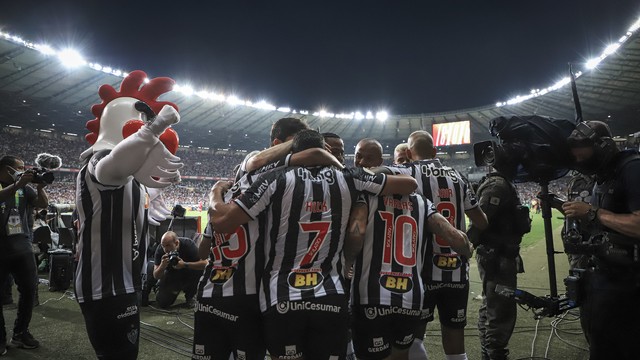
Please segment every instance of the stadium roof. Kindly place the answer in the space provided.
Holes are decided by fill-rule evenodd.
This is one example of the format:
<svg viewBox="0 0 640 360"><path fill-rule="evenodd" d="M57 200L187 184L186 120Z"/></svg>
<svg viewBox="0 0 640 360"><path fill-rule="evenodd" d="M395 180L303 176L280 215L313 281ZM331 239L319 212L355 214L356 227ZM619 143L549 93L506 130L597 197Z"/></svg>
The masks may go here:
<svg viewBox="0 0 640 360"><path fill-rule="evenodd" d="M231 97L181 88L162 98L179 104L182 121L181 128L189 128L191 134L208 134L233 131L263 137L277 119L288 116L302 117L314 128L319 128L324 132L332 132L350 140L371 137L384 140L406 139L411 132L420 129L430 129L433 123L469 120L474 142L488 137L488 121L494 117L513 114L533 114L570 119L574 118L574 106L567 77L546 89L532 90L531 94L495 104L475 108L433 113L402 115L369 112L337 115L320 112L306 112L276 107L262 102L249 102ZM0 33L0 90L4 95L0 101L0 124L6 125L21 122L36 128L47 128L55 118L56 127L80 132L86 121L91 119L90 106L99 102L97 88L106 83L118 88L124 72L81 60L78 54L59 52L45 46L29 43L15 36ZM580 71L577 83L585 119L606 119L613 114L612 126L615 131L625 133L638 131L638 126L634 121L640 106L640 38L638 34L639 21L616 43L607 47L600 58L593 59L587 65L593 69ZM37 113L26 104L33 100L50 105L55 110L56 103L73 110L73 116L68 113L53 115ZM63 57L68 61L78 61L82 66L71 68L62 64ZM500 86L499 78L491 86ZM49 115L52 121L44 116Z"/></svg>

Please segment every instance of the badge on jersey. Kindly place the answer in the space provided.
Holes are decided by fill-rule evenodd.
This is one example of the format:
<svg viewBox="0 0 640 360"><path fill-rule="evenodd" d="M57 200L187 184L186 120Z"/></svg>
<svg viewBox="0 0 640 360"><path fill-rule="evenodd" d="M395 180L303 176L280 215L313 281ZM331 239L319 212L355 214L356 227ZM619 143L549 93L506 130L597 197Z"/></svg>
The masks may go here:
<svg viewBox="0 0 640 360"><path fill-rule="evenodd" d="M225 283L231 279L236 270L236 267L225 267L219 266L217 267L213 267L211 273L210 282L217 285L221 285Z"/></svg>
<svg viewBox="0 0 640 360"><path fill-rule="evenodd" d="M458 269L461 265L461 260L459 256L455 255L438 254L434 254L432 260L434 265L438 268L445 271L449 271Z"/></svg>
<svg viewBox="0 0 640 360"><path fill-rule="evenodd" d="M318 270L318 271L312 271L298 272L294 269L288 276L288 282L289 286L295 289L300 290L307 290L312 289L318 286L323 282L324 278L321 272L319 271L320 269L308 269L311 270Z"/></svg>
<svg viewBox="0 0 640 360"><path fill-rule="evenodd" d="M393 275L386 273L381 273L381 276L379 282L382 287L391 292L400 294L408 292L413 289L413 281L411 277L405 276L401 276Z"/></svg>
<svg viewBox="0 0 640 360"><path fill-rule="evenodd" d="M19 211L15 208L12 208L9 215L6 228L7 230L7 235L15 235L24 234Z"/></svg>

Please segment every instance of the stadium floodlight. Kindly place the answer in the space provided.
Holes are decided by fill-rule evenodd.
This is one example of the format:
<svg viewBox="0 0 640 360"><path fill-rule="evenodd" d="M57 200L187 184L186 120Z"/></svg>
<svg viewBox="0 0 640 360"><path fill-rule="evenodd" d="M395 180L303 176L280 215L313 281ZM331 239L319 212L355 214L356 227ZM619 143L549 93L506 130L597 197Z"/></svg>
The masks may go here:
<svg viewBox="0 0 640 360"><path fill-rule="evenodd" d="M211 100L221 101L225 101L226 97L224 95L215 93L210 94L210 96Z"/></svg>
<svg viewBox="0 0 640 360"><path fill-rule="evenodd" d="M185 95L186 96L190 96L194 94L194 91L192 87L188 86L181 86L178 91Z"/></svg>
<svg viewBox="0 0 640 360"><path fill-rule="evenodd" d="M49 56L51 55L55 55L56 53L56 51L50 46L46 44L38 44L34 45L34 47L35 49L44 54Z"/></svg>
<svg viewBox="0 0 640 360"><path fill-rule="evenodd" d="M288 107L280 107L276 109L278 110L276 111L287 113L291 112L291 109Z"/></svg>
<svg viewBox="0 0 640 360"><path fill-rule="evenodd" d="M276 106L273 105L268 103L264 100L260 100L260 101L254 104L253 107L260 109L271 111L275 111L276 110Z"/></svg>
<svg viewBox="0 0 640 360"><path fill-rule="evenodd" d="M211 94L206 91L202 90L200 91L195 92L195 95L203 99L207 99L211 98Z"/></svg>
<svg viewBox="0 0 640 360"><path fill-rule="evenodd" d="M87 63L84 59L77 51L73 49L68 48L58 52L57 56L64 66L69 68L73 68L85 65Z"/></svg>
<svg viewBox="0 0 640 360"><path fill-rule="evenodd" d="M122 71L117 69L112 72L113 74L114 75L120 77L122 75Z"/></svg>
<svg viewBox="0 0 640 360"><path fill-rule="evenodd" d="M633 33L639 29L640 29L640 18L628 29L628 33L629 32Z"/></svg>
<svg viewBox="0 0 640 360"><path fill-rule="evenodd" d="M113 69L111 67L107 66L102 69L102 70L104 73L111 74L111 73Z"/></svg>
<svg viewBox="0 0 640 360"><path fill-rule="evenodd" d="M93 64L89 64L89 66L98 71L102 71L103 68L100 64L96 63L91 63Z"/></svg>
<svg viewBox="0 0 640 360"><path fill-rule="evenodd" d="M385 121L387 120L389 116L387 112L385 111L380 111L376 113L376 119L380 121Z"/></svg>
<svg viewBox="0 0 640 360"><path fill-rule="evenodd" d="M367 119L373 119L374 117L371 111L367 111L365 117Z"/></svg>
<svg viewBox="0 0 640 360"><path fill-rule="evenodd" d="M244 101L240 100L237 96L233 95L231 95L226 98L226 102L231 105L234 106L244 104Z"/></svg>
<svg viewBox="0 0 640 360"><path fill-rule="evenodd" d="M310 113L306 110L301 110L298 112L302 115L307 115Z"/></svg>
<svg viewBox="0 0 640 360"><path fill-rule="evenodd" d="M593 69L597 67L597 66L601 61L600 57L596 57L598 58L593 58L587 61L585 65L587 69Z"/></svg>
<svg viewBox="0 0 640 360"><path fill-rule="evenodd" d="M620 46L620 43L613 43L609 45L608 45L603 52L606 55L610 55L614 53Z"/></svg>
<svg viewBox="0 0 640 360"><path fill-rule="evenodd" d="M365 118L365 117L361 112L357 111L356 111L354 116L355 120L361 120Z"/></svg>

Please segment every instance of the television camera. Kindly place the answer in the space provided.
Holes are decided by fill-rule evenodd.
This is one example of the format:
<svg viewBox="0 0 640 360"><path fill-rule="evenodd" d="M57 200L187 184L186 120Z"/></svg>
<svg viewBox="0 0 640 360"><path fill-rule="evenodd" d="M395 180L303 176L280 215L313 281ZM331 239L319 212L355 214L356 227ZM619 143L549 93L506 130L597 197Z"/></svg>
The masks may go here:
<svg viewBox="0 0 640 360"><path fill-rule="evenodd" d="M548 191L549 182L566 175L573 164L573 158L566 140L576 126L572 121L533 115L531 116L518 116L498 117L491 120L489 126L491 135L498 138L498 141L487 141L474 144L474 158L477 166L490 166L515 183L536 182L541 186L540 198L545 231L550 289L551 294L543 297L533 295L523 290L510 288L502 285L497 285L495 291L501 295L515 299L518 303L532 308L536 319L545 316L554 316L564 311L578 306L580 299L578 288L581 273L576 271L566 278L567 294L558 295L555 273L554 249L551 222L551 209L555 196Z"/></svg>

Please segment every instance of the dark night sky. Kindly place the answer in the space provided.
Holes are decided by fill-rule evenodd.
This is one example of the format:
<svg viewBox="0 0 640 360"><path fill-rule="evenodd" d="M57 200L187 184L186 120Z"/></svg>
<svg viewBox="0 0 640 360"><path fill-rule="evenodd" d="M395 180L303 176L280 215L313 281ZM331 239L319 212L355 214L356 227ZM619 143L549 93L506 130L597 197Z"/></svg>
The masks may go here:
<svg viewBox="0 0 640 360"><path fill-rule="evenodd" d="M548 86L566 75L567 62L583 63L589 58L600 53L607 44L621 36L640 14L640 2L628 0L482 0L306 1L302 0L224 1L45 1L18 0L0 4L0 28L37 42L45 41L57 48L69 44L80 50L87 60L126 70L143 69L151 76L171 76L183 85L190 83L197 90L205 88L255 101L265 99L275 105L315 111L325 106L331 113L386 108L392 115L442 111L492 104L518 94L527 94L531 88Z"/></svg>

